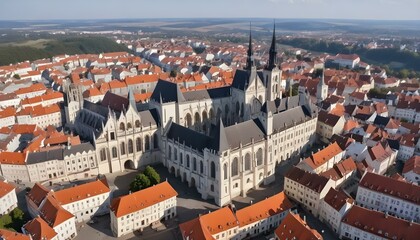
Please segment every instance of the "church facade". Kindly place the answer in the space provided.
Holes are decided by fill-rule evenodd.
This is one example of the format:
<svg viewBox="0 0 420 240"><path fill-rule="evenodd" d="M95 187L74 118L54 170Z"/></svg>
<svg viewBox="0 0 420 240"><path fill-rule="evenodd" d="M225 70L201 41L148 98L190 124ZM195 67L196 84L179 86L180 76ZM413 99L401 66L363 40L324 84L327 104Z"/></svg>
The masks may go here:
<svg viewBox="0 0 420 240"><path fill-rule="evenodd" d="M262 184L269 184L275 180L275 169L277 165L301 153L315 142L317 115L316 107L311 103L307 92L300 92L298 96L282 98L281 70L277 67L275 34L273 30L273 40L270 48L268 64L261 70L257 70L254 62L251 35L249 41L247 65L244 69L237 70L231 86L221 88L182 92L177 84L169 81L159 80L147 106L138 107L130 90L127 98L108 92L100 103L76 100L80 94L75 88L66 112L68 121L80 136L94 145L99 173L119 172L126 168L137 168L151 164L161 163L172 173L200 193L203 199L214 199L219 206L227 205L235 196L245 196L249 190L256 189Z"/></svg>

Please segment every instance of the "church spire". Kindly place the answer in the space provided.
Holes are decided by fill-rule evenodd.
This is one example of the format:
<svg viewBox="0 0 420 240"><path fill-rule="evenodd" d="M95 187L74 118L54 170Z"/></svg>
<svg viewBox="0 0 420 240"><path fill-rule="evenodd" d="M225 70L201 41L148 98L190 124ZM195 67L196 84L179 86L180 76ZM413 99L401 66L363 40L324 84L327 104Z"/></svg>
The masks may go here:
<svg viewBox="0 0 420 240"><path fill-rule="evenodd" d="M268 70L272 70L275 66L276 68L277 60L276 42L275 29L275 21L274 23L273 32L272 41L269 52L269 59L267 67Z"/></svg>
<svg viewBox="0 0 420 240"><path fill-rule="evenodd" d="M254 59L252 47L252 43L251 28L251 24L250 22L250 27L249 40L249 44L247 54L247 63L246 68L247 70L251 70L251 69L254 65Z"/></svg>

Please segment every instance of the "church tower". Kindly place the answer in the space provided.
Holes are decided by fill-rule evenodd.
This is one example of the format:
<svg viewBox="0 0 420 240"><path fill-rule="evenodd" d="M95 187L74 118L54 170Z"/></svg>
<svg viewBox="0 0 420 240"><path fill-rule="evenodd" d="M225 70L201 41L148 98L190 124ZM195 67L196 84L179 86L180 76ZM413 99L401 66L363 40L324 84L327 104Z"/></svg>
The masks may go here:
<svg viewBox="0 0 420 240"><path fill-rule="evenodd" d="M324 74L325 69L323 69L322 72L322 74L319 82L317 86L317 104L319 105L322 101L326 99L328 94L328 86L326 83L325 85Z"/></svg>
<svg viewBox="0 0 420 240"><path fill-rule="evenodd" d="M252 45L252 38L251 31L251 27L250 25L249 42L247 54L247 61L245 69L249 71L256 70L256 66L255 65L253 52Z"/></svg>
<svg viewBox="0 0 420 240"><path fill-rule="evenodd" d="M277 98L281 98L281 77L282 73L280 69L278 68L277 63L276 37L275 34L275 24L274 24L272 40L271 45L269 51L269 58L268 62L263 71L264 83L266 87L266 100L268 101L272 101L276 99Z"/></svg>
<svg viewBox="0 0 420 240"><path fill-rule="evenodd" d="M73 124L77 115L77 114L83 107L83 98L81 86L77 85L73 85L72 83L68 85L67 94L67 106L65 107L66 115L66 124Z"/></svg>

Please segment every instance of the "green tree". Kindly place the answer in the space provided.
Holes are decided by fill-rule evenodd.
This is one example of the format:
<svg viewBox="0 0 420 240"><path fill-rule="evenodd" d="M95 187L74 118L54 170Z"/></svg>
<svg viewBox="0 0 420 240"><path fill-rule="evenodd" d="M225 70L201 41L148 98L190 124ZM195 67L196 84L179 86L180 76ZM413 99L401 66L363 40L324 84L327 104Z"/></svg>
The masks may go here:
<svg viewBox="0 0 420 240"><path fill-rule="evenodd" d="M0 217L0 229L10 229L10 225L11 225L13 221L12 222L12 217L9 215L7 214Z"/></svg>
<svg viewBox="0 0 420 240"><path fill-rule="evenodd" d="M171 70L170 75L170 77L176 77L177 75L177 71L175 70Z"/></svg>
<svg viewBox="0 0 420 240"><path fill-rule="evenodd" d="M19 74L15 74L14 73L13 78L18 79L20 79L20 75Z"/></svg>
<svg viewBox="0 0 420 240"><path fill-rule="evenodd" d="M408 69L401 69L399 72L399 77L405 79L409 76L410 73Z"/></svg>
<svg viewBox="0 0 420 240"><path fill-rule="evenodd" d="M24 212L19 208L15 208L11 213L12 219L15 220L23 220L24 218Z"/></svg>
<svg viewBox="0 0 420 240"><path fill-rule="evenodd" d="M151 185L156 185L156 184L160 183L160 176L153 167L149 166L147 166L144 172L144 173L149 179L151 183Z"/></svg>
<svg viewBox="0 0 420 240"><path fill-rule="evenodd" d="M145 174L141 173L136 176L134 180L130 185L130 191L135 192L140 190L143 189L147 188L151 186L151 182L147 176Z"/></svg>

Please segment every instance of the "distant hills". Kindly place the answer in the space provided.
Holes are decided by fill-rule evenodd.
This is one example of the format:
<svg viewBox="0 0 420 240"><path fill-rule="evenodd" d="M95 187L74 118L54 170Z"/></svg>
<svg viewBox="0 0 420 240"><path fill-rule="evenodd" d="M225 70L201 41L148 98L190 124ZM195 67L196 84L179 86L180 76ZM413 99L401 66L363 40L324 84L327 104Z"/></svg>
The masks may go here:
<svg viewBox="0 0 420 240"><path fill-rule="evenodd" d="M85 54L89 53L96 54L106 52L129 51L126 47L118 44L114 41L108 38L102 37L68 37L70 38L48 39L45 43L36 45L24 44L20 45L16 44L2 44L0 47L0 65L6 65L27 60L33 61L33 60L45 58L49 58L56 55L65 54Z"/></svg>

